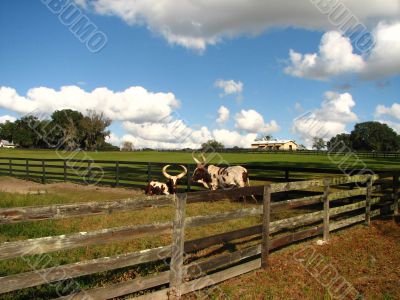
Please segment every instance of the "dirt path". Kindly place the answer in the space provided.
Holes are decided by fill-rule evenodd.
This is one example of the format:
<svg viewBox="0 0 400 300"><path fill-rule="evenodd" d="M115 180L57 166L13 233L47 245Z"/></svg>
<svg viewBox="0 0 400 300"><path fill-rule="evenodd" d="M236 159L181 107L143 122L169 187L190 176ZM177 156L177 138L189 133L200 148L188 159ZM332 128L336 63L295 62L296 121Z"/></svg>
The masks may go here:
<svg viewBox="0 0 400 300"><path fill-rule="evenodd" d="M90 192L103 193L120 194L121 196L130 195L136 195L143 194L143 191L136 189L114 188L110 187L94 186L89 186L77 184L69 183L53 183L44 185L36 182L18 179L10 177L0 177L0 192L16 193L21 194L42 194L61 190L66 191L75 191Z"/></svg>

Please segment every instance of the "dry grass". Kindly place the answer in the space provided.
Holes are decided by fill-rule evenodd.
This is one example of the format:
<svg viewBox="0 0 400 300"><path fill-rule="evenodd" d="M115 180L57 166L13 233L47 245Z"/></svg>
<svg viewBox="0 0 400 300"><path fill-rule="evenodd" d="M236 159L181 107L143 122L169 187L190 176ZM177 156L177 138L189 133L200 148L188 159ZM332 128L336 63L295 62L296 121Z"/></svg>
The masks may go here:
<svg viewBox="0 0 400 300"><path fill-rule="evenodd" d="M334 299L327 288L320 284L319 280L311 275L302 264L295 260L295 254L311 244L318 254L322 255L325 264L331 264L338 271L339 275L346 279L360 294L363 299L400 299L400 292L399 288L400 280L400 226L392 221L375 221L370 228L361 225L337 233L333 235L328 245L316 246L314 241L298 244L272 254L270 258L270 267L268 271L258 270L222 283L219 287L228 299ZM209 289L210 294L205 298L215 298L221 294L216 294L213 289ZM187 299L196 299L200 294L186 296ZM208 294L206 289L201 295Z"/></svg>
<svg viewBox="0 0 400 300"><path fill-rule="evenodd" d="M393 249L393 253L400 253L398 225L387 223L375 223L371 230L361 227L335 234L330 245L318 249L325 257L335 263L335 266L343 276L355 284L357 288L366 295L376 296L383 299L391 299L400 298L393 290L394 283L399 283L399 260L391 256L385 257L385 249ZM233 299L325 299L329 299L329 294L299 265L293 262L293 253L303 246L299 245L273 254L271 258L271 272L258 271L221 284L226 295ZM153 209L145 209L140 211L120 212L107 215L90 216L60 220L0 225L0 243L2 242L96 230L106 228L161 222L171 220L174 212L172 207ZM91 188L68 184L46 185L47 194L39 195L0 193L0 207L9 207L59 203L68 203L97 200L101 201L125 198L141 192L127 189ZM46 267L61 265L96 258L121 254L169 244L171 237L166 235L144 237L108 245L100 245L49 253L50 262L46 261ZM88 288L104 285L154 273L169 268L160 262L78 278L76 282L83 288ZM186 239L193 239L260 224L260 217L252 217L186 230ZM227 201L189 204L187 208L187 215L191 216L230 211L244 207L244 203ZM28 289L4 295L0 295L0 299L24 299L28 298L45 299L56 296L54 287L47 285ZM0 277L21 272L31 271L30 266L23 259L17 258L0 262ZM280 219L309 212L316 208L304 208L300 209L273 212L272 219ZM369 289L370 283L384 286L388 292L385 298L383 287L375 287L375 295ZM25 185L25 181L12 179L12 185L19 186ZM0 186L10 182L10 179L0 178ZM194 256L207 255L209 250L199 252ZM393 266L397 266L395 273L388 270ZM246 245L239 244L234 247L241 248ZM32 256L31 260L37 260L38 256ZM361 242L355 238L365 237ZM246 207L251 207L255 205L247 203ZM358 251L352 251L355 244ZM39 263L36 268L45 267ZM357 270L364 265L364 271Z"/></svg>

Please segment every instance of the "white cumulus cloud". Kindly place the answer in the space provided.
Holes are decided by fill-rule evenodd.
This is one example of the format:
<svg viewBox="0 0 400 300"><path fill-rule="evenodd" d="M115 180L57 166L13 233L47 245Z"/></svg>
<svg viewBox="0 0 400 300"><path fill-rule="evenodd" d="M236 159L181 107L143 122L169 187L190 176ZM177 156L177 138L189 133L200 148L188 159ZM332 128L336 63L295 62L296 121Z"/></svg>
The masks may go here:
<svg viewBox="0 0 400 300"><path fill-rule="evenodd" d="M377 79L382 77L400 74L400 22L390 24L392 23L381 22L374 31L373 34L375 41L375 46L366 61L366 66L362 76L368 79Z"/></svg>
<svg viewBox="0 0 400 300"><path fill-rule="evenodd" d="M215 87L222 89L223 93L220 94L221 98L222 97L229 95L238 95L240 96L243 91L243 84L241 81L227 80L218 79L215 83Z"/></svg>
<svg viewBox="0 0 400 300"><path fill-rule="evenodd" d="M400 134L400 104L398 103L393 103L392 106L378 105L375 110L375 118L376 116L378 122L387 124L389 127L393 128L396 132Z"/></svg>
<svg viewBox="0 0 400 300"><path fill-rule="evenodd" d="M307 147L311 146L313 137L318 137L328 139L337 134L346 132L346 128L347 124L357 121L358 117L352 110L355 105L352 95L348 93L341 94L333 92L326 92L320 108L316 109L305 114L294 120L292 129L295 134L298 134Z"/></svg>
<svg viewBox="0 0 400 300"><path fill-rule="evenodd" d="M252 109L248 110L242 110L235 116L236 124L236 128L245 131L249 133L260 133L267 134L275 132L279 130L279 126L275 120L271 120L270 123L265 123L264 119L262 115L256 111Z"/></svg>
<svg viewBox="0 0 400 300"><path fill-rule="evenodd" d="M124 122L123 126L126 131L134 136L147 140L152 140L160 142L173 143L180 139L184 139L192 134L193 130L186 125L182 120L175 120L168 123L145 123L139 124L131 122Z"/></svg>
<svg viewBox="0 0 400 300"><path fill-rule="evenodd" d="M215 139L220 142L226 147L231 148L235 146L241 147L244 148L249 148L251 147L251 143L253 143L257 136L257 134L253 133L244 134L244 135L236 131L232 131L225 129L217 129L212 131L213 135L214 139Z"/></svg>
<svg viewBox="0 0 400 300"><path fill-rule="evenodd" d="M322 80L327 80L332 77L347 74L356 74L365 79L373 79L400 74L400 22L391 24L382 22L381 21L372 33L375 43L369 55L362 55L356 54L349 38L345 37L340 33L336 31L331 31L324 34L321 40L318 53L302 54L290 49L290 63L284 70L286 73L296 77L307 78Z"/></svg>
<svg viewBox="0 0 400 300"><path fill-rule="evenodd" d="M5 123L7 121L13 122L16 121L16 118L12 116L6 115L2 115L4 116L0 116L0 124Z"/></svg>
<svg viewBox="0 0 400 300"><path fill-rule="evenodd" d="M230 112L229 109L224 106L221 106L218 111L219 116L218 117L216 121L217 123L222 125L223 124L228 121L230 116Z"/></svg>
<svg viewBox="0 0 400 300"><path fill-rule="evenodd" d="M329 19L327 15L320 12L310 0L270 0L266 1L254 0L221 0L217 1L203 0L180 0L179 2L167 0L92 0L89 5L91 10L97 14L117 16L130 25L143 26L165 39L171 44L175 44L200 51L206 49L207 45L214 45L224 40L240 36L244 34L252 36L260 34L271 28L278 27L282 28L291 27L325 31L335 29L334 25ZM376 21L384 19L390 20L399 19L400 11L400 3L396 0L369 1L351 0L341 0L345 5L360 22L369 25L375 25ZM325 1L331 6L337 1ZM87 1L78 1L86 5Z"/></svg>
<svg viewBox="0 0 400 300"><path fill-rule="evenodd" d="M211 131L205 126L195 129L187 125L181 120L173 120L167 124L154 123L136 124L129 122L125 122L123 126L126 132L126 134L119 138L112 135L112 139L120 144L124 141L129 141L133 143L136 148L174 149L180 149L184 148L199 149L203 143L209 140L214 139L222 143L226 147L232 147L236 146L248 148L258 135L255 133L248 133L242 134L236 130L216 129Z"/></svg>
<svg viewBox="0 0 400 300"><path fill-rule="evenodd" d="M305 77L323 80L325 80L332 76L345 73L358 72L364 68L364 62L361 56L353 53L353 48L349 39L343 36L338 32L332 31L324 34L321 41L319 53L307 54L303 55L292 50L290 50L290 57L291 65L285 69L285 73L298 77Z"/></svg>
<svg viewBox="0 0 400 300"><path fill-rule="evenodd" d="M20 96L15 89L8 87L0 87L0 107L16 112L20 114L25 114L34 111L50 114L56 110L67 109L71 109L86 113L87 109L102 112L108 117L114 120L140 122L157 122L168 117L180 104L173 93L154 93L149 91L142 87L135 86L120 92L115 92L106 88L97 88L90 92L87 92L80 87L76 86L63 86L59 90L43 87L39 87L30 89L25 96Z"/></svg>
<svg viewBox="0 0 400 300"><path fill-rule="evenodd" d="M393 103L391 107L388 107L384 105L378 105L375 110L375 114L377 117L386 116L384 115L392 117L398 120L400 120L400 104L398 103Z"/></svg>

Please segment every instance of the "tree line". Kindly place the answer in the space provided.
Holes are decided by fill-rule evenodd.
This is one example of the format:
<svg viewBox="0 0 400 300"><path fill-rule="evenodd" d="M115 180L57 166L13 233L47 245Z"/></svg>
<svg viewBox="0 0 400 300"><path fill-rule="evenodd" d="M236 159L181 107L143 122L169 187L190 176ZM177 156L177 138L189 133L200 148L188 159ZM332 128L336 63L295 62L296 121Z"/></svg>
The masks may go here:
<svg viewBox="0 0 400 300"><path fill-rule="evenodd" d="M28 115L18 119L14 122L7 121L0 125L0 139L11 141L16 145L22 148L51 149L58 149L71 150L82 149L90 151L99 150L119 150L119 148L105 142L106 138L111 134L107 129L113 122L103 114L90 110L84 115L80 112L69 109L55 111L50 117L43 119L39 119L39 117L34 115Z"/></svg>
<svg viewBox="0 0 400 300"><path fill-rule="evenodd" d="M320 137L315 137L313 140L313 148L317 150L321 150L326 148L331 151L340 150L336 148L345 146L350 149L356 151L400 151L400 136L392 128L385 124L378 122L368 121L370 122L357 123L351 133L340 133L333 137L327 142Z"/></svg>

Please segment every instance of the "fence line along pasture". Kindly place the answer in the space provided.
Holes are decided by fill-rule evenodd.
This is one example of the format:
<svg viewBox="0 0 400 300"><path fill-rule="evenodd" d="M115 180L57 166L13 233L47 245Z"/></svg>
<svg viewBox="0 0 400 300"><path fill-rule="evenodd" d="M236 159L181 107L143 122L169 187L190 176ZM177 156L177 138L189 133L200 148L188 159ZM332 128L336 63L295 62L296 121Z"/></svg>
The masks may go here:
<svg viewBox="0 0 400 300"><path fill-rule="evenodd" d="M97 231L0 243L0 261L23 255L33 255L97 244L110 244L123 240L131 240L148 235L172 234L171 244L155 248L32 271L0 277L0 294L37 286L71 278L75 278L162 260L168 264L169 270L143 277L139 276L135 278L90 289L81 290L59 299L108 299L127 295L138 296L144 293L152 299L178 299L183 295L260 268L273 272L268 266L268 256L270 251L306 239L320 236L328 242L330 232L362 222L369 226L371 219L386 212L398 214L399 174L388 174L381 175L361 175L349 177L326 178L304 181L272 184L224 191L184 193L172 196L144 197L119 201L80 203L74 204L0 209L0 224L8 224L46 220L111 213L115 211L127 211L158 206L172 205L176 208L174 218L166 222L105 229ZM262 198L262 204L252 208L246 208L208 215L186 216L186 208L194 203L220 201L228 198L254 195ZM186 229L254 216L258 216L260 221L258 225L191 240L185 240ZM193 257L188 261L191 253L251 237L252 243L243 248L199 258ZM300 207L313 204L319 207L317 211L284 219L271 220L271 214L278 209L288 209ZM276 201L273 196L278 193L310 189L323 189L316 195L299 198Z"/></svg>
<svg viewBox="0 0 400 300"><path fill-rule="evenodd" d="M57 181L72 182L87 184L98 184L116 187L135 187L144 188L145 184L151 180L166 181L162 174L162 168L166 163L121 161L106 160L52 159L23 158L7 157L0 157L0 175L5 175L38 181L45 183ZM271 166L261 163L247 163L242 165L248 169L249 173L249 177L251 181L283 181L304 180L304 174L308 173L314 177L318 174L340 174L343 172L338 169L289 167ZM184 164L188 171L187 175L180 181L178 186L180 191L184 191L199 190L198 185L192 185L191 176L196 166L195 164ZM367 171L354 169L351 174L363 174ZM171 163L172 166L178 167L180 163Z"/></svg>
<svg viewBox="0 0 400 300"><path fill-rule="evenodd" d="M285 154L292 155L290 154L298 155L296 154L303 155L348 155L348 151L336 152L338 151L320 150L297 150L293 151L287 150L271 150L267 149L247 148L226 148L224 149L219 149L218 152L221 153L238 153L267 154ZM390 151L359 151L351 150L351 152L361 158L400 158L400 152ZM161 152L191 152L194 150L155 150Z"/></svg>

